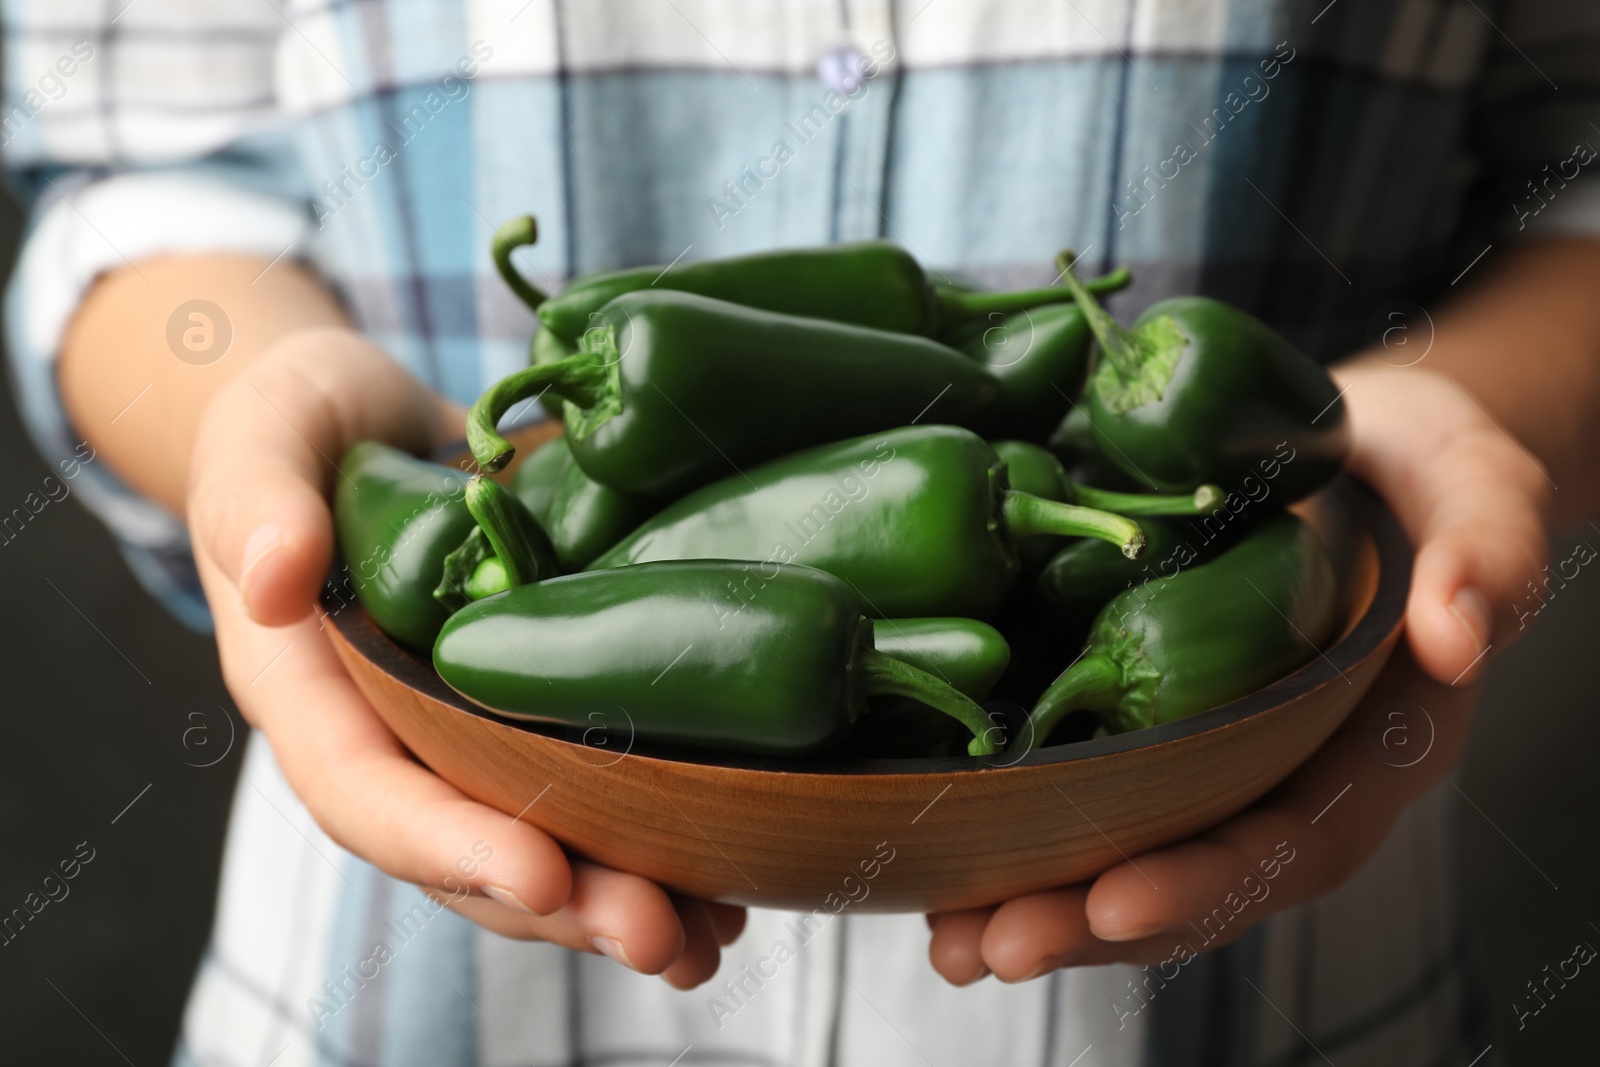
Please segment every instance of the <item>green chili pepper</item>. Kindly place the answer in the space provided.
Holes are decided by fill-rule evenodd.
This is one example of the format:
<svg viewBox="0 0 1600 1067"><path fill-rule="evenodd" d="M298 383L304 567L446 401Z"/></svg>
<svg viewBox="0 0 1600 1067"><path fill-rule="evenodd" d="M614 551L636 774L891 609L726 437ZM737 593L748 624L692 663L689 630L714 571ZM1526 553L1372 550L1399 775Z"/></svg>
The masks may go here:
<svg viewBox="0 0 1600 1067"><path fill-rule="evenodd" d="M1222 501L1223 495L1216 486L1204 485L1191 494L1164 495L1111 492L1076 483L1069 478L1061 462L1047 449L1028 441L990 441L991 446L1007 465L1011 488L1050 500L1079 505L1128 516L1198 515L1214 510ZM1016 546L1026 576L1036 575L1064 546L1068 539L1058 535L1042 535L1027 539ZM1133 562L1107 543L1107 548L1126 564Z"/></svg>
<svg viewBox="0 0 1600 1067"><path fill-rule="evenodd" d="M583 351L568 359L515 372L489 389L473 407L467 423L467 441L484 471L500 470L514 451L494 426L513 404L547 389L565 398L565 430L576 460L592 478L619 491L642 496L671 496L795 448L922 420L959 422L993 400L997 386L987 371L947 347L925 338L755 310L689 293L651 290L622 294L598 312L603 324L583 333Z"/></svg>
<svg viewBox="0 0 1600 1067"><path fill-rule="evenodd" d="M1100 357L1086 390L1091 423L1107 459L1158 490L1181 491L1211 481L1233 490L1250 478L1271 477L1282 504L1297 500L1321 487L1338 472L1349 446L1348 422L1340 391L1324 369L1256 318L1219 301L1201 297L1180 297L1153 304L1126 330L1105 313L1069 270L1065 277L1096 336Z"/></svg>
<svg viewBox="0 0 1600 1067"><path fill-rule="evenodd" d="M434 647L434 664L444 681L471 701L508 717L581 727L605 726L644 740L756 753L795 754L819 751L839 742L875 694L892 694L914 698L959 720L973 733L972 755L996 752L991 721L971 699L936 677L873 648L873 626L845 583L811 568L776 565L756 572L743 565L703 559L584 573L523 586L468 606L447 620Z"/></svg>
<svg viewBox="0 0 1600 1067"><path fill-rule="evenodd" d="M943 617L888 620L876 620L873 625L874 647L879 651L908 663L940 679L975 700L983 700L1004 672L1011 659L1010 646L995 628L981 621L963 618Z"/></svg>
<svg viewBox="0 0 1600 1067"><path fill-rule="evenodd" d="M548 523L551 504L566 472L574 463L570 449L566 446L564 438L556 437L541 444L525 457L518 466L512 478L511 489L532 515L543 525Z"/></svg>
<svg viewBox="0 0 1600 1067"><path fill-rule="evenodd" d="M1278 513L1262 521L1239 543L1212 561L1119 594L1101 611L1091 628L1085 653L1046 690L1030 714L1031 729L1022 739L1030 748L1043 743L1062 716L1079 707L1098 712L1110 732L1121 732L1179 720L1251 693L1307 662L1334 632L1339 608L1334 567L1317 533L1291 513Z"/></svg>
<svg viewBox="0 0 1600 1067"><path fill-rule="evenodd" d="M1079 483L1069 478L1061 462L1047 449L1027 441L1007 440L990 442L992 448L1008 466L1012 488L1048 499L1114 512L1127 516L1177 516L1206 514L1222 504L1224 495L1218 486L1207 484L1199 486L1192 492L1177 494L1151 494L1110 491Z"/></svg>
<svg viewBox="0 0 1600 1067"><path fill-rule="evenodd" d="M1044 441L1065 417L1081 393L1088 368L1093 336L1083 310L1071 303L1019 310L1008 315L993 313L945 340L986 367L1000 384L997 400L967 424L982 436ZM1091 291L1104 294L1113 290L1106 280L1130 281L1125 268L1085 286ZM1062 262L1070 262L1075 258L1070 251L1062 252Z"/></svg>
<svg viewBox="0 0 1600 1067"><path fill-rule="evenodd" d="M477 597L523 582L540 580L556 574L556 555L528 510L497 483L419 459L374 440L354 444L343 457L334 502L335 529L340 552L355 579L357 597L379 628L400 643L417 650L427 650L449 613Z"/></svg>
<svg viewBox="0 0 1600 1067"><path fill-rule="evenodd" d="M563 570L581 570L659 509L659 501L622 494L591 479L573 459L566 438L557 437L541 446L521 464L514 479L514 489L547 533Z"/></svg>
<svg viewBox="0 0 1600 1067"><path fill-rule="evenodd" d="M1095 435L1088 409L1083 402L1076 402L1050 435L1045 445L1062 463L1070 478L1081 483L1123 491L1152 490L1154 486L1141 482L1107 459Z"/></svg>
<svg viewBox="0 0 1600 1067"><path fill-rule="evenodd" d="M342 458L333 509L339 551L355 581L357 597L375 623L395 640L414 649L428 649L450 611L433 596L442 576L444 559L477 527L464 499L468 480L463 472L420 460L374 440L354 444Z"/></svg>
<svg viewBox="0 0 1600 1067"><path fill-rule="evenodd" d="M1132 557L1142 549L1143 537L1134 521L1098 510L1044 499L1008 489L1005 465L990 446L970 431L948 426L912 426L813 448L714 483L671 504L599 558L591 570L656 560L706 558L805 563L844 578L878 617L938 616L987 617L1002 603L1020 568L1012 543L1042 532L1108 538Z"/></svg>
<svg viewBox="0 0 1600 1067"><path fill-rule="evenodd" d="M1068 626L1086 626L1115 595L1140 584L1174 576L1183 569L1210 560L1238 539L1236 534L1243 531L1246 520L1237 519L1214 530L1209 523L1188 526L1174 520L1142 519L1140 524L1147 537L1146 551L1138 561L1129 560L1099 541L1085 538L1073 539L1052 556L1037 577L1035 593L1059 621Z"/></svg>
<svg viewBox="0 0 1600 1067"><path fill-rule="evenodd" d="M509 262L513 248L536 241L537 229L533 217L521 217L502 226L495 237L494 259L506 281L539 315L544 328L571 344L596 323L596 312L618 296L647 288L688 292L757 309L932 337L974 318L1071 300L1070 290L1060 286L1005 293L977 292L956 284L932 283L912 256L892 243L876 241L782 250L688 264L652 265L587 275L574 281L550 299L519 276ZM1094 291L1111 292L1128 284L1125 270L1088 283Z"/></svg>

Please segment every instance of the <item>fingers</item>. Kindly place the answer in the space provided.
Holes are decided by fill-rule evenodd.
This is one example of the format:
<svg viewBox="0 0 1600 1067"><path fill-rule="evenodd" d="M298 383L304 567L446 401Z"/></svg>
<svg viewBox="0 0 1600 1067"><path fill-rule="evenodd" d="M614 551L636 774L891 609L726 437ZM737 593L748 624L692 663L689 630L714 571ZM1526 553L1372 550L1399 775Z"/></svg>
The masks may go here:
<svg viewBox="0 0 1600 1067"><path fill-rule="evenodd" d="M321 826L337 843L398 879L450 889L464 884L536 913L552 913L567 901L572 883L566 857L556 842L537 829L466 797L414 761L356 689L314 618L272 630L247 620L238 593L204 555L198 561L215 622L225 680L247 720L263 732L292 788Z"/></svg>
<svg viewBox="0 0 1600 1067"><path fill-rule="evenodd" d="M720 949L716 928L707 905L698 899L675 896L673 900L683 931L684 947L678 958L662 973L665 980L675 988L682 990L691 989L710 979L716 972L720 963Z"/></svg>
<svg viewBox="0 0 1600 1067"><path fill-rule="evenodd" d="M996 908L978 908L927 916L933 934L930 944L930 961L937 972L953 985L962 986L971 984L990 974L990 967L985 961L981 946L985 929Z"/></svg>
<svg viewBox="0 0 1600 1067"><path fill-rule="evenodd" d="M1275 911L1321 896L1340 885L1377 850L1404 809L1441 779L1456 762L1466 741L1474 693L1431 683L1401 649L1367 701L1311 760L1259 804L1199 837L1137 857L1102 874L1090 888L1084 904L1090 933L1102 941L1125 942L1182 937L1200 951L1216 934L1243 928ZM1416 747L1401 754L1373 741L1371 714L1402 705L1408 710Z"/></svg>
<svg viewBox="0 0 1600 1067"><path fill-rule="evenodd" d="M733 944L743 932L747 918L747 910L740 906L711 902L703 902L711 917L715 931L717 943L724 947Z"/></svg>
<svg viewBox="0 0 1600 1067"><path fill-rule="evenodd" d="M997 907L933 916L930 956L937 971L954 984L965 985L991 971L1003 982L1023 981L1062 966L1088 966L1119 962L1162 967L1222 946L1274 912L1330 892L1353 874L1378 848L1405 807L1438 782L1457 761L1469 730L1473 692L1434 684L1401 649L1365 702L1327 744L1275 791L1244 812L1201 836L1135 857L1107 870L1091 883L1018 897ZM1373 741L1372 716L1397 705L1410 709L1411 748L1386 748L1387 740Z"/></svg>
<svg viewBox="0 0 1600 1067"><path fill-rule="evenodd" d="M417 451L430 445L441 410L425 390L377 348L349 331L330 328L304 331L284 340L211 400L197 435L188 484L188 515L196 552L210 557L222 577L240 590L248 616L267 625L282 625L307 615L326 574L332 550L332 529L326 498L345 450L358 439L375 438Z"/></svg>
<svg viewBox="0 0 1600 1067"><path fill-rule="evenodd" d="M664 890L648 880L584 862L572 864L572 894L565 906L547 916L531 916L482 896L470 896L450 902L451 907L470 920L505 937L549 942L576 951L605 955L623 965L644 974L660 974L682 962L668 978L680 988L688 988L714 974L718 954L709 916L699 902L685 899L682 912Z"/></svg>
<svg viewBox="0 0 1600 1067"><path fill-rule="evenodd" d="M1528 610L1541 602L1530 597L1530 582L1538 581L1547 551L1542 516L1547 494L1545 485L1532 483L1533 474L1504 441L1480 432L1455 442L1450 466L1441 472L1443 493L1419 526L1418 549L1407 607L1407 637L1419 661L1437 681L1476 680L1490 659L1485 650L1506 648L1525 629Z"/></svg>
<svg viewBox="0 0 1600 1067"><path fill-rule="evenodd" d="M1490 657L1518 635L1527 622L1530 582L1539 582L1545 553L1545 522L1551 489L1541 465L1486 415L1480 406L1449 378L1414 368L1400 369L1367 363L1340 370L1337 376L1347 386L1353 443L1350 469L1373 487L1395 511L1417 549L1406 619L1408 640L1419 663L1434 679L1447 684L1466 682L1480 676Z"/></svg>

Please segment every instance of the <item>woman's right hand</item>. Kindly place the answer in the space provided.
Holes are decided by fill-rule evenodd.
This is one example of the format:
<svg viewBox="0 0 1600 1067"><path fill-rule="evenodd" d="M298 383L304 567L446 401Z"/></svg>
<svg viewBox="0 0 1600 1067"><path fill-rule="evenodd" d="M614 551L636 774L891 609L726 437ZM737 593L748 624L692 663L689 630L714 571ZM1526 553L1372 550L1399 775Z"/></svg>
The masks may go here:
<svg viewBox="0 0 1600 1067"><path fill-rule="evenodd" d="M601 952L642 973L659 974L680 989L709 980L744 921L743 909L670 895L651 881L568 858L556 842L537 828L472 800L416 762L366 701L336 656L316 607L332 557L334 537L328 500L344 451L358 439L377 439L417 453L460 436L462 412L427 391L386 355L353 330L320 326L284 336L210 400L199 428L188 483L187 516L196 562L213 615L224 678L244 717L267 738L291 787L332 840L394 877L429 889L465 917L505 937L548 941L578 951Z"/></svg>

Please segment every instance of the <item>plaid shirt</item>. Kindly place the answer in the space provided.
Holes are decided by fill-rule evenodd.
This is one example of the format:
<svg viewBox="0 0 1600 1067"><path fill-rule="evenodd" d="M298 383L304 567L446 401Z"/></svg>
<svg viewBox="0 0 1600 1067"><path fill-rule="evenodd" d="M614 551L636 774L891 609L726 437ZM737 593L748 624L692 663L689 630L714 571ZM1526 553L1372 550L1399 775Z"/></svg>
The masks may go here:
<svg viewBox="0 0 1600 1067"><path fill-rule="evenodd" d="M1113 303L1124 314L1172 292L1207 292L1253 310L1323 359L1375 338L1398 300L1423 307L1510 241L1533 232L1600 232L1600 194L1588 168L1600 136L1586 108L1600 82L1600 11L1560 0L913 0L462 0L294 0L281 10L267 0L4 0L6 108L0 127L9 174L34 210L6 307L13 373L30 432L51 459L71 457L76 440L56 395L52 358L77 301L98 273L160 252L222 250L305 260L336 288L361 326L417 376L462 402L523 361L533 320L492 274L485 249L495 223L529 209L540 215L541 243L520 255L545 287L592 269L880 236L900 241L926 262L1001 286L1045 281L1063 244L1099 267L1129 263L1138 283ZM1073 971L1020 987L946 988L927 969L920 919L844 917L806 947L793 969L719 1030L706 999L778 937L782 916L760 912L709 991L679 994L594 959L498 940L447 914L432 915L400 944L392 931L423 899L339 850L314 825L255 742L236 805L218 926L188 1012L180 1063L372 1064L741 1063L1303 1063L1331 1054L1341 1065L1467 1062L1487 1041L1458 1027L1463 1003L1437 800L1416 806L1377 859L1346 887L1196 962L1144 1008L1129 967ZM148 586L195 626L207 624L181 524L92 463L77 484ZM378 940L398 944L375 978L352 981Z"/></svg>

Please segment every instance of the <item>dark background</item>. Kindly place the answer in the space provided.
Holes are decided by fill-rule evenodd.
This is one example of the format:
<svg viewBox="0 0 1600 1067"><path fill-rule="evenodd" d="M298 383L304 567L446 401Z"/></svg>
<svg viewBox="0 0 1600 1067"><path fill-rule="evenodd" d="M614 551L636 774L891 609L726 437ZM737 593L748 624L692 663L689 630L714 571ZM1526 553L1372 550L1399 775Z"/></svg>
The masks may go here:
<svg viewBox="0 0 1600 1067"><path fill-rule="evenodd" d="M210 925L222 837L244 729L222 685L212 642L183 628L142 593L101 526L70 499L49 505L0 551L0 674L5 733L0 738L0 915L9 914L85 841L95 851L60 902L50 903L0 953L0 1055L8 1063L155 1067L168 1061L188 983ZM1498 1033L1494 1044L1517 1067L1593 1061L1590 1013L1600 1001L1600 977L1584 972L1519 1033L1510 1004L1547 963L1553 967L1582 939L1600 947L1599 867L1591 847L1600 810L1592 758L1600 741L1600 708L1589 673L1600 628L1600 568L1585 570L1543 610L1533 634L1496 663L1459 785L1481 812L1458 798L1462 880ZM8 388L0 396L0 516L11 512L52 473L37 457L19 426ZM10 264L19 220L13 205L0 199L0 262ZM1565 559L1579 538L1600 545L1600 529L1585 526L1553 537L1552 559ZM240 735L221 762L203 767L222 754L233 729Z"/></svg>

